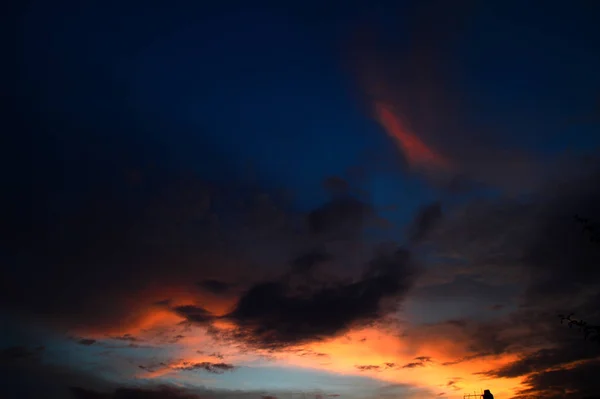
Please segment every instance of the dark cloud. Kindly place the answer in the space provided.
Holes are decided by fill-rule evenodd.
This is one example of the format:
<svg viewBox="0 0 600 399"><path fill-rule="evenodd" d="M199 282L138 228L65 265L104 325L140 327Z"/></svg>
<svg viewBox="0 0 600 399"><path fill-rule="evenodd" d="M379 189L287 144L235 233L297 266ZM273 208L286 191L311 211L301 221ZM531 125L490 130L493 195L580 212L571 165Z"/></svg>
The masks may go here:
<svg viewBox="0 0 600 399"><path fill-rule="evenodd" d="M414 242L422 241L427 235L431 229L433 229L442 217L442 210L441 203L435 202L420 209L417 214L412 224L409 228L409 239Z"/></svg>
<svg viewBox="0 0 600 399"><path fill-rule="evenodd" d="M162 362L159 363L143 365L139 365L138 367L143 370L151 372L161 369L166 368L168 365L166 363Z"/></svg>
<svg viewBox="0 0 600 399"><path fill-rule="evenodd" d="M559 397L580 397L600 392L600 386L592 379L585 379L586 370L595 369L594 361L600 356L598 345L584 340L582 333L561 324L556 314L574 312L592 325L597 325L600 315L597 304L600 297L600 276L597 265L600 261L600 245L590 240L585 228L573 216L579 215L592 221L600 219L600 175L594 163L588 169L573 167L565 175L557 175L555 179L536 194L528 197L476 202L443 218L430 239L441 253L460 261L448 266L453 273L461 275L462 285L444 283L439 286L442 291L429 293L451 298L475 292L472 297L489 297L489 302L506 305L495 311L496 316L472 320L448 320L440 331L446 331L464 342L469 353L463 358L443 364L449 365L482 357L504 354L519 354L519 359L498 369L482 370L480 374L489 378L525 378L522 396ZM501 281L503 286L495 287Z"/></svg>
<svg viewBox="0 0 600 399"><path fill-rule="evenodd" d="M293 352L299 355L299 356L308 357L313 357L320 358L329 357L329 355L325 353L317 352L311 350L309 349L301 348L296 350Z"/></svg>
<svg viewBox="0 0 600 399"><path fill-rule="evenodd" d="M72 397L75 399L200 399L199 395L192 393L180 388L165 386L161 386L154 389L134 388L118 388L112 393L101 393L91 390L79 387L72 387L71 390Z"/></svg>
<svg viewBox="0 0 600 399"><path fill-rule="evenodd" d="M377 365L357 365L355 366L358 370L363 371L379 371L381 368L381 366Z"/></svg>
<svg viewBox="0 0 600 399"><path fill-rule="evenodd" d="M333 176L326 178L323 182L324 188L334 195L342 195L347 193L350 187L348 182L342 178L337 176Z"/></svg>
<svg viewBox="0 0 600 399"><path fill-rule="evenodd" d="M197 284L203 290L207 291L211 293L220 295L229 292L232 287L232 285L228 283L218 280L211 279L207 279L202 281Z"/></svg>
<svg viewBox="0 0 600 399"><path fill-rule="evenodd" d="M526 377L523 384L526 388L522 389L515 398L523 399L531 397L542 397L552 399L566 398L564 399L586 398L591 399L600 398L600 384L597 377L600 372L600 362L596 360L579 364L575 367L554 369L531 374Z"/></svg>
<svg viewBox="0 0 600 399"><path fill-rule="evenodd" d="M182 366L177 368L181 370L192 371L206 371L210 373L217 374L221 374L227 371L232 371L236 369L235 365L219 362L221 363L202 362L196 363L192 363L184 362Z"/></svg>
<svg viewBox="0 0 600 399"><path fill-rule="evenodd" d="M329 261L333 259L332 255L328 253L323 249L314 249L295 258L291 263L292 267L292 271L296 273L306 273L311 272L313 268L322 263Z"/></svg>
<svg viewBox="0 0 600 399"><path fill-rule="evenodd" d="M395 363L391 362L386 362L380 365L360 365L354 366L358 369L362 371L377 370L377 371L385 369L409 369L421 367L425 366L427 363L432 362L431 358L427 356L422 356L414 358L415 362L410 362L401 366Z"/></svg>
<svg viewBox="0 0 600 399"><path fill-rule="evenodd" d="M544 371L548 369L567 365L572 362L593 359L600 357L600 348L596 345L591 344L587 345L576 335L571 337L567 337L564 341L552 348L541 349L525 355L520 359L500 368L482 373L484 375L495 378L511 378L524 376L536 372Z"/></svg>
<svg viewBox="0 0 600 399"><path fill-rule="evenodd" d="M205 309L197 306L191 305L183 305L174 308L173 310L178 314L183 317L190 322L201 324L205 324L210 322L215 319L214 315Z"/></svg>
<svg viewBox="0 0 600 399"><path fill-rule="evenodd" d="M424 365L424 363L420 362L411 362L402 366L402 368L406 368L410 369L412 368L423 367Z"/></svg>
<svg viewBox="0 0 600 399"><path fill-rule="evenodd" d="M79 344L87 346L93 345L96 341L95 339L80 339L78 342Z"/></svg>
<svg viewBox="0 0 600 399"><path fill-rule="evenodd" d="M67 387L74 385L85 386L100 392L104 391L107 385L104 381L99 380L97 376L84 373L80 370L63 367L52 362L28 361L11 362L7 364L0 362L0 397L8 399L36 399L40 398L55 399L61 399L74 398Z"/></svg>
<svg viewBox="0 0 600 399"><path fill-rule="evenodd" d="M36 237L10 240L12 247L7 249L11 253L21 253L7 270L12 284L2 284L1 302L4 306L15 307L54 320L86 327L102 325L106 326L132 316L136 306L145 305L137 294L147 287L160 281L173 284L185 275L193 280L198 272L190 264L190 258L206 256L202 238L207 231L193 234L188 228L202 215L196 202L202 195L195 183L176 179L168 182L154 175L144 188L132 187L119 181L117 176L98 177L94 187L82 191L90 193L83 197L73 196L74 206L47 212L53 215L47 223L34 222ZM21 273L24 264L35 269L36 273ZM167 269L163 267L167 264L175 265Z"/></svg>
<svg viewBox="0 0 600 399"><path fill-rule="evenodd" d="M432 360L430 356L419 356L414 359L421 362L431 362Z"/></svg>
<svg viewBox="0 0 600 399"><path fill-rule="evenodd" d="M11 346L0 351L0 361L4 362L25 361L39 360L39 359L45 348L41 346L34 348L30 348L23 346Z"/></svg>
<svg viewBox="0 0 600 399"><path fill-rule="evenodd" d="M461 379L462 378L453 378L453 379L448 381L446 385L448 388L453 390L454 391L459 391L463 389L459 386Z"/></svg>
<svg viewBox="0 0 600 399"><path fill-rule="evenodd" d="M347 196L333 199L322 206L310 212L307 217L307 223L310 231L316 234L328 234L345 235L358 232L363 228L369 217L373 216L373 210L370 205L358 199Z"/></svg>
<svg viewBox="0 0 600 399"><path fill-rule="evenodd" d="M408 252L401 249L393 253L376 257L368 266L360 279L350 282L336 282L312 286L310 292L295 292L286 283L278 281L258 283L241 296L234 309L227 317L239 326L238 337L262 347L273 347L295 344L320 339L342 333L352 326L374 322L390 310L382 308L384 300L393 298L398 299L403 297L412 285L415 271Z"/></svg>
<svg viewBox="0 0 600 399"><path fill-rule="evenodd" d="M101 393L79 387L71 387L70 391L74 399L108 399L113 397L113 394Z"/></svg>
<svg viewBox="0 0 600 399"><path fill-rule="evenodd" d="M266 252L264 242L257 244L253 233L262 226L275 231L268 217L278 211L273 201L269 204L270 214L252 199L263 193L260 189L247 189L243 178L216 167L226 175L216 184L186 169L191 164L198 168L198 159L191 163L173 159L164 145L149 138L152 122L141 123L133 113L110 114L128 103L118 95L126 95L123 88L112 90L108 81L94 88L106 96L97 99L109 108L75 121L72 116L37 111L47 108L34 101L14 116L13 136L17 142L12 150L26 155L12 159L14 168L6 188L8 195L2 197L0 211L3 222L0 228L2 264L6 264L6 275L0 283L0 306L64 327L76 329L108 329L128 323L134 324L149 306L168 297L161 291L173 289L200 296L195 282L204 282L209 277L220 280L214 270L238 281L252 258L247 252ZM244 223L259 210L262 216L248 230ZM101 71L89 72L93 82L109 79ZM211 155L201 162L224 166ZM206 289L223 290L213 285L200 284ZM85 67L81 70L70 77L85 75ZM241 249L236 238L250 247ZM135 183L128 178L135 169ZM280 234L284 242L290 235Z"/></svg>
<svg viewBox="0 0 600 399"><path fill-rule="evenodd" d="M117 336L111 336L111 340L112 339L123 341L136 342L140 339L128 333L125 334Z"/></svg>

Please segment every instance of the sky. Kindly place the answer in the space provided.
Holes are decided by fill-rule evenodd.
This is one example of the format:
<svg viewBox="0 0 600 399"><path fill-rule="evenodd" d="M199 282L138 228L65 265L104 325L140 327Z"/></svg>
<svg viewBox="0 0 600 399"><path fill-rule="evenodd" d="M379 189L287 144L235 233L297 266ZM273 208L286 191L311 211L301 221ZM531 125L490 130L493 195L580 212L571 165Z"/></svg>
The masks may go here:
<svg viewBox="0 0 600 399"><path fill-rule="evenodd" d="M600 395L599 301L600 139L600 33L595 22L600 11L595 1L389 1L123 2L37 1L21 1L3 17L7 43L2 78L5 102L0 152L3 192L0 198L0 374L2 398L155 399L459 398L488 389L498 398L591 398Z"/></svg>

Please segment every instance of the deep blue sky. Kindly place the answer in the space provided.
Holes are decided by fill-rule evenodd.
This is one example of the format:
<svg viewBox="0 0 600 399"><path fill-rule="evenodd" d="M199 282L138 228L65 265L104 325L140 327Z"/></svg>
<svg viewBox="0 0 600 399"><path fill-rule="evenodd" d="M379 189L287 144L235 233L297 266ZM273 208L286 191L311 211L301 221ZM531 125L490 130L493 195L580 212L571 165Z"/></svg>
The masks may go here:
<svg viewBox="0 0 600 399"><path fill-rule="evenodd" d="M360 91L347 63L352 34L366 22L398 41L398 57L402 57L402 43L410 39L415 22L410 20L412 5L392 7L388 4L333 4L326 7L313 3L255 7L188 5L175 7L166 3L141 9L137 3L75 5L64 1L53 5L32 2L18 36L19 91L27 104L55 121L57 132L48 135L65 138L68 156L76 158L84 147L108 163L129 162L135 169L138 157L154 163L170 163L218 180L220 176L243 175L250 163L261 184L293 190L304 207L320 200L318 186L325 176L342 175L358 164L389 161L395 150L359 101ZM502 131L503 139L542 152L584 146L593 138L571 137L585 129L569 126L569 118L593 112L600 78L592 72L599 66L592 21L592 4L577 11L547 4L542 8L531 2L517 7L495 3L472 6L474 18L467 18L466 31L442 61L449 65L454 86L452 96L460 100L470 121ZM369 174L370 188L380 203L399 201L383 174ZM403 196L428 196L416 183L403 179ZM84 131L96 130L99 139L93 146ZM114 151L129 151L120 161Z"/></svg>

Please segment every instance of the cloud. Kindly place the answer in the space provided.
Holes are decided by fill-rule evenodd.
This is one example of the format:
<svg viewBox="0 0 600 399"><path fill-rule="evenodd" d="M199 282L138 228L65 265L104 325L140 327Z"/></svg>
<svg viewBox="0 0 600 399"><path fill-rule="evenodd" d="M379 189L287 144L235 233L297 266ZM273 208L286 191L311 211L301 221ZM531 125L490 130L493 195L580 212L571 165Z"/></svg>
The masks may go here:
<svg viewBox="0 0 600 399"><path fill-rule="evenodd" d="M203 308L197 306L191 305L183 305L174 308L173 310L178 314L183 317L190 322L201 324L206 324L214 320L215 318L210 312Z"/></svg>
<svg viewBox="0 0 600 399"><path fill-rule="evenodd" d="M349 190L350 186L348 182L342 178L337 176L332 176L327 178L323 182L323 187L327 190L334 195L342 195L347 194L348 190Z"/></svg>
<svg viewBox="0 0 600 399"><path fill-rule="evenodd" d="M490 187L512 194L532 191L542 177L549 177L550 164L523 146L521 141L506 133L519 129L523 135L530 134L521 121L498 120L493 127L482 125L480 120L471 117L471 106L466 98L457 93L465 93L462 66L456 63L456 53L463 45L464 31L471 28L475 13L482 10L472 1L463 1L450 7L443 2L436 1L417 5L409 12L404 12L406 20L401 23L406 29L402 35L374 24L357 34L350 45L351 53L361 55L352 57L356 79L372 117L380 123L382 129L398 147L409 172L421 175L437 186L456 190L470 190L481 186Z"/></svg>
<svg viewBox="0 0 600 399"><path fill-rule="evenodd" d="M210 373L217 374L221 374L227 371L232 371L236 369L235 365L219 362L221 363L202 362L194 363L184 362L182 365L177 367L179 370L193 371L197 370L202 371L206 371Z"/></svg>
<svg viewBox="0 0 600 399"><path fill-rule="evenodd" d="M421 208L418 212L413 222L409 227L409 239L414 242L418 242L424 239L427 235L438 223L442 216L442 208L440 202L435 202Z"/></svg>
<svg viewBox="0 0 600 399"><path fill-rule="evenodd" d="M232 285L228 283L218 280L211 279L207 279L202 281L197 284L202 289L208 292L219 295L228 293L232 287Z"/></svg>
<svg viewBox="0 0 600 399"><path fill-rule="evenodd" d="M380 365L357 365L354 367L361 371L379 371L389 369L412 369L420 367L424 367L427 363L431 363L432 361L431 357L427 356L420 356L413 359L416 361L407 363L401 366L393 362L386 362Z"/></svg>
<svg viewBox="0 0 600 399"><path fill-rule="evenodd" d="M355 234L361 231L368 219L374 215L374 210L370 205L358 199L348 196L335 198L310 212L307 216L307 223L310 231L315 234L334 234L337 236L345 236L349 234Z"/></svg>
<svg viewBox="0 0 600 399"><path fill-rule="evenodd" d="M379 371L381 368L381 366L377 365L357 365L356 368L361 371Z"/></svg>
<svg viewBox="0 0 600 399"><path fill-rule="evenodd" d="M192 393L180 388L165 386L161 386L153 389L141 388L118 388L112 393L101 393L83 388L79 387L72 387L71 390L74 399L200 399L199 395Z"/></svg>
<svg viewBox="0 0 600 399"><path fill-rule="evenodd" d="M80 341L77 342L82 345L87 346L93 345L96 341L95 339L84 339L86 338L78 340Z"/></svg>
<svg viewBox="0 0 600 399"><path fill-rule="evenodd" d="M159 362L159 363L143 365L138 365L139 368L146 371L151 372L152 372L163 369L168 367L168 365L167 364L163 362Z"/></svg>
<svg viewBox="0 0 600 399"><path fill-rule="evenodd" d="M41 346L34 348L30 348L23 346L11 346L0 351L0 361L6 363L22 361L37 361L40 357L45 349L43 346Z"/></svg>
<svg viewBox="0 0 600 399"><path fill-rule="evenodd" d="M525 388L519 392L516 398L525 398L533 396L553 399L596 398L600 396L600 384L595 376L600 372L600 361L596 360L577 365L576 367L555 369L529 374L524 381Z"/></svg>
<svg viewBox="0 0 600 399"><path fill-rule="evenodd" d="M72 198L78 205L55 212L49 223L33 223L39 231L36 238L16 239L9 251L23 251L29 255L22 260L39 272L28 274L23 272L16 260L8 271L14 284L3 286L1 300L4 306L13 307L18 305L22 310L75 326L109 326L120 321L135 319L140 309L159 299L151 297L159 292L149 292L148 288L161 280L164 286L181 284L185 277L194 279L203 269L191 267L190 259L207 259L209 250L204 245L211 241L204 239L212 230L208 227L192 235L187 228L204 216L195 201L203 195L199 181L185 182L174 175L168 183L155 175L149 175L145 187L156 194L146 194L112 176L94 176L96 183L87 196ZM54 274L59 269L61 278ZM72 302L73 295L80 299Z"/></svg>
<svg viewBox="0 0 600 399"><path fill-rule="evenodd" d="M420 367L424 367L427 363L431 363L432 362L431 357L427 356L420 356L413 359L416 361L404 364L401 368L408 369L410 369Z"/></svg>
<svg viewBox="0 0 600 399"><path fill-rule="evenodd" d="M329 261L333 259L332 255L331 255L322 249L313 249L313 250L300 255L294 259L291 263L292 267L292 271L296 273L306 273L310 272L317 266L322 263Z"/></svg>
<svg viewBox="0 0 600 399"><path fill-rule="evenodd" d="M111 340L112 339L123 341L136 342L140 339L128 333L124 333L126 334L115 336L111 336Z"/></svg>
<svg viewBox="0 0 600 399"><path fill-rule="evenodd" d="M560 323L556 314L574 312L594 325L600 317L597 305L600 296L597 265L600 260L600 246L590 241L574 217L577 213L593 220L600 218L600 175L593 165L587 170L580 169L566 177L557 175L553 182L527 198L475 202L448 213L433 232L430 241L437 256L446 256L449 276L454 275L448 283L432 285L429 293L422 291L420 295L426 297L438 296L447 300L471 294L476 298L490 297L487 303L507 304L497 314L473 319L447 320L415 328L427 335L427 329L432 328L431 334L442 333L463 344L466 353L461 358L443 364L449 366L483 357L506 354L517 355L518 359L498 368L481 371L480 375L490 378L524 378L522 395L537 395L545 397L575 397L600 392L600 386L593 380L584 378L584 370L593 369L600 354L598 346L584 340L582 335ZM568 381L567 375L579 380L580 388Z"/></svg>
<svg viewBox="0 0 600 399"><path fill-rule="evenodd" d="M262 282L253 286L241 296L232 312L226 316L239 327L238 337L258 346L272 348L319 340L342 333L354 326L367 324L377 320L390 311L382 306L385 299L401 299L412 285L415 271L408 252L401 248L392 253L378 256L372 260L360 279L349 282L331 282L310 287L310 292L294 292L289 285L281 281Z"/></svg>

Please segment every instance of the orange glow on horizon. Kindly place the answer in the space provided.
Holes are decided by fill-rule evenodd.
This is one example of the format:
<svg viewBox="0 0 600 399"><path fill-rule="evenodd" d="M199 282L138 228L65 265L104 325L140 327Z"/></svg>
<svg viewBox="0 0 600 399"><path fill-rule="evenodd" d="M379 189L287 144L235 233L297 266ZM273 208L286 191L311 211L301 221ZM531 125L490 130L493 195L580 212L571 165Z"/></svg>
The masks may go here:
<svg viewBox="0 0 600 399"><path fill-rule="evenodd" d="M499 397L512 397L522 382L521 378L488 380L476 373L500 367L518 359L516 354L474 359L450 366L442 364L454 361L470 354L467 350L468 343L458 336L448 337L441 331L439 335L429 334L418 340L401 337L393 331L375 327L356 329L335 338L269 353L249 348L242 342L221 341L202 326L177 326L183 319L168 309L149 309L145 317L140 320L140 324L120 332L138 337L151 344L162 345L160 334L167 326L172 335L182 334L182 338L169 344L173 351L171 361L151 369L138 371L137 378L149 379L166 378L172 379L185 378L179 372L188 365L205 362L231 364L242 367L247 364L259 368L265 361L264 365L307 369L346 375L367 377L393 384L407 384L428 389L438 393L445 392L448 398L460 398L462 393L489 389ZM236 327L230 322L219 320L217 328L227 330ZM416 367L404 367L420 357L431 357ZM356 366L377 366L363 371Z"/></svg>
<svg viewBox="0 0 600 399"><path fill-rule="evenodd" d="M373 326L349 331L342 335L325 340L272 352L249 347L246 342L233 342L228 339L222 340L205 326L182 324L185 319L174 312L173 308L180 305L196 305L218 314L218 310L230 310L230 300L220 301L211 297L199 299L198 295L163 288L158 295L145 296L130 324L121 324L119 328L108 331L98 331L88 337L101 340L113 336L128 334L139 339L139 343L159 347L165 345L169 346L170 360L161 365L137 371L137 378L150 379L169 379L188 378L180 372L187 365L205 362L230 364L241 367L255 367L272 366L307 369L337 374L367 377L393 384L407 384L428 389L438 393L445 392L448 398L460 398L463 393L489 389L499 397L513 397L523 379L504 379L488 380L476 373L500 367L518 359L518 354L473 359L449 366L443 364L455 361L469 355L467 337L451 329L438 329L434 331L408 330L408 336L400 336L398 331ZM226 332L237 327L229 320L219 319L213 323L212 328ZM418 365L406 367L420 357L431 357ZM172 299L167 305L157 305L156 302L167 297ZM362 369L356 366L375 366ZM153 304L143 307L142 303Z"/></svg>

